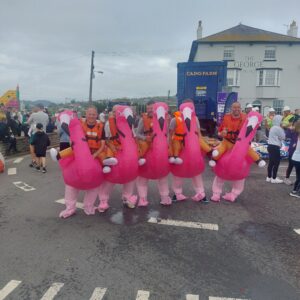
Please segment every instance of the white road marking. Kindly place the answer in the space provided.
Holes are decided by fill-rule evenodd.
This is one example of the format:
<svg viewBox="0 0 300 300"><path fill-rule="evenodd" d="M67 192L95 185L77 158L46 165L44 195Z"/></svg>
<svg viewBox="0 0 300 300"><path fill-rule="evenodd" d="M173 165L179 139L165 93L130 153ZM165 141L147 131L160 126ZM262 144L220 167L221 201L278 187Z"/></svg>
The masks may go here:
<svg viewBox="0 0 300 300"><path fill-rule="evenodd" d="M30 191L36 190L35 188L21 181L17 181L19 182L13 182L14 185L19 188L25 191L25 192Z"/></svg>
<svg viewBox="0 0 300 300"><path fill-rule="evenodd" d="M295 232L300 235L300 229L294 229Z"/></svg>
<svg viewBox="0 0 300 300"><path fill-rule="evenodd" d="M63 283L53 283L51 286L44 295L41 299L42 300L51 300L56 296L59 291L64 285Z"/></svg>
<svg viewBox="0 0 300 300"><path fill-rule="evenodd" d="M149 291L139 290L138 290L136 298L136 300L148 300L150 295L150 292Z"/></svg>
<svg viewBox="0 0 300 300"><path fill-rule="evenodd" d="M95 288L93 293L90 299L91 300L101 300L104 296L107 290L106 288L102 288L99 287Z"/></svg>
<svg viewBox="0 0 300 300"><path fill-rule="evenodd" d="M77 208L81 209L85 208L83 206L83 203L79 202L77 202L76 205ZM64 198L60 199L55 201L56 203L65 204L65 202Z"/></svg>
<svg viewBox="0 0 300 300"><path fill-rule="evenodd" d="M21 157L17 158L17 159L12 162L14 163L20 163L24 158L25 157Z"/></svg>
<svg viewBox="0 0 300 300"><path fill-rule="evenodd" d="M16 175L17 173L17 169L15 168L8 168L7 173L9 175Z"/></svg>
<svg viewBox="0 0 300 300"><path fill-rule="evenodd" d="M192 222L180 221L168 219L160 219L152 217L148 220L148 223L151 223L163 225L175 226L191 228L205 229L209 230L213 230L217 231L219 230L219 226L216 224L204 223L196 222Z"/></svg>
<svg viewBox="0 0 300 300"><path fill-rule="evenodd" d="M2 300L6 298L6 296L7 296L23 281L12 280L6 284L0 291L0 300Z"/></svg>
<svg viewBox="0 0 300 300"><path fill-rule="evenodd" d="M197 295L187 294L186 296L186 300L199 300L199 295Z"/></svg>
<svg viewBox="0 0 300 300"><path fill-rule="evenodd" d="M213 297L209 296L209 300L249 300L251 299L247 299L243 298L244 299L238 298L233 298L219 297Z"/></svg>

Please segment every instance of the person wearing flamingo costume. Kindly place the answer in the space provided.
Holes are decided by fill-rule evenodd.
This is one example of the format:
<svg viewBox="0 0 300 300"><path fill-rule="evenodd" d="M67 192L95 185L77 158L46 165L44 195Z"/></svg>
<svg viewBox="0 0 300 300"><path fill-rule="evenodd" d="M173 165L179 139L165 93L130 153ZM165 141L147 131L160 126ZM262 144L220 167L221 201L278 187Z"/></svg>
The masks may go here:
<svg viewBox="0 0 300 300"><path fill-rule="evenodd" d="M144 156L146 163L139 167L139 175L137 179L137 187L139 198L138 207L147 206L148 204L147 196L148 192L148 179L157 180L158 189L161 199L160 203L163 205L169 205L173 202L169 196L168 177L170 169L168 158L168 140L167 136L168 132L166 119L168 112L168 105L162 102L157 102L152 105L152 117L151 126L152 140ZM143 131L138 132L139 137L143 137Z"/></svg>
<svg viewBox="0 0 300 300"><path fill-rule="evenodd" d="M181 104L179 110L181 113L181 117L183 122L184 134L183 146L178 156L180 163L171 163L171 171L173 175L173 180L172 184L174 193L175 193L174 200L180 201L188 199L182 192L183 178L191 178L194 190L196 194L192 197L192 201L199 201L208 202L206 198L202 177L201 175L205 168L204 160L202 150L207 153L211 151L210 146L205 143L201 137L199 121L196 116L193 101L188 99ZM170 138L175 130L172 125L172 121L174 124L174 119L172 119L170 125Z"/></svg>
<svg viewBox="0 0 300 300"><path fill-rule="evenodd" d="M231 106L231 112L225 115L221 124L218 129L219 136L223 138L222 142L212 151L212 159L209 163L210 167L214 167L217 161L229 150L233 147L235 143L239 133L246 119L247 115L241 112L241 106L239 102L234 102ZM259 167L265 167L265 161L261 160L259 155L249 146L248 149L248 155L257 163Z"/></svg>
<svg viewBox="0 0 300 300"><path fill-rule="evenodd" d="M80 190L84 190L86 191L84 199L84 210L86 214L90 215L95 213L94 203L97 197L99 187L103 180L103 172L99 160L94 158L90 151L87 140L86 139L80 121L67 112L64 116L62 114L60 119L65 121L63 122L69 123L67 131L70 133L70 139L74 155L60 159L59 164L61 168L65 184L65 199L66 209L61 212L59 216L63 218L66 218L72 215L76 212L76 204L78 196Z"/></svg>
<svg viewBox="0 0 300 300"><path fill-rule="evenodd" d="M218 161L213 169L216 175L214 179L212 188L213 194L211 198L212 201L219 202L221 195L223 186L225 181L232 181L232 188L231 192L225 194L222 198L228 201L234 202L239 195L243 192L244 188L245 180L250 171L250 168L254 160L249 154L249 145L254 137L258 128L260 125L263 119L262 115L255 111L251 111L247 116L234 145L230 150L226 151Z"/></svg>
<svg viewBox="0 0 300 300"><path fill-rule="evenodd" d="M103 168L103 173L109 173L111 170L110 166L118 163L117 159L113 155L113 154L108 147L105 147L105 143L104 124L97 120L97 109L93 106L89 106L86 111L86 118L81 120L81 125L83 130L91 152L94 157L99 159ZM73 155L72 146L59 152L54 148L50 149L50 155L53 160L56 161L62 158L65 158ZM65 132L69 133L67 126L68 126L68 117L71 117L65 114L57 116L59 121L61 118L61 126L65 131Z"/></svg>
<svg viewBox="0 0 300 300"><path fill-rule="evenodd" d="M138 152L132 127L133 125L133 114L132 110L129 106L121 105L116 105L113 110L115 115L115 123L118 134L118 139L120 146L119 150L116 153L116 157L118 161L118 165L112 166L111 172L105 175L105 182L100 186L99 195L100 203L98 207L99 212L105 212L109 207L108 203L110 194L113 188L114 184L122 184L123 186L122 197L123 203L130 208L134 208L137 200L137 196L133 194L135 184L135 180L138 175Z"/></svg>

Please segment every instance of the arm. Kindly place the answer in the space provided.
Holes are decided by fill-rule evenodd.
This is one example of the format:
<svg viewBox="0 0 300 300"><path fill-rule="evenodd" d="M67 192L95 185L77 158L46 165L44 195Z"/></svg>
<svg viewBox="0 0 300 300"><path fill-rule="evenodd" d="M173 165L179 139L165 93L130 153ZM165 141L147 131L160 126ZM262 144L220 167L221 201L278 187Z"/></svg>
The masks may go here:
<svg viewBox="0 0 300 300"><path fill-rule="evenodd" d="M176 122L175 118L172 118L169 125L169 129L168 140L169 145L171 143L172 137L175 132L176 124Z"/></svg>
<svg viewBox="0 0 300 300"><path fill-rule="evenodd" d="M137 138L142 140L146 140L146 136L144 134L144 123L142 117L139 121L137 130L136 135Z"/></svg>
<svg viewBox="0 0 300 300"><path fill-rule="evenodd" d="M33 114L31 114L26 123L29 125L31 125L33 122Z"/></svg>
<svg viewBox="0 0 300 300"><path fill-rule="evenodd" d="M93 155L94 158L98 157L99 154L104 150L105 144L105 140L103 139L102 138L100 147Z"/></svg>

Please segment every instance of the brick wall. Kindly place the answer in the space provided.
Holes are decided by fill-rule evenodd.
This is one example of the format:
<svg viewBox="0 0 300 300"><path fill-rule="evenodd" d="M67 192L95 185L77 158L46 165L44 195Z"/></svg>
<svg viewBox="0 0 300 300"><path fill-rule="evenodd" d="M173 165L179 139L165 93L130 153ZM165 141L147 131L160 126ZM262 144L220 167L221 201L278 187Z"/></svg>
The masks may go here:
<svg viewBox="0 0 300 300"><path fill-rule="evenodd" d="M22 155L29 154L29 142L28 138L24 137L17 137L17 150L20 151L16 154L10 154L9 156L5 156L5 154L7 148L7 144L5 144L2 142L0 142L0 152L3 153L1 154L7 158L12 157L18 155ZM58 147L59 145L59 137L57 133L55 132L53 133L48 133L48 134L51 144L49 148L54 147Z"/></svg>

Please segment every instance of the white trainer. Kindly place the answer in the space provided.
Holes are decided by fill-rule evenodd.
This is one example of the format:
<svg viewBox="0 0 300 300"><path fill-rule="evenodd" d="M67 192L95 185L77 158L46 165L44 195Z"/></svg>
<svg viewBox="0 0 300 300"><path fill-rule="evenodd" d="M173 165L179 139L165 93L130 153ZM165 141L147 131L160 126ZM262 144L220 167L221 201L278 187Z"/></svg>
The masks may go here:
<svg viewBox="0 0 300 300"><path fill-rule="evenodd" d="M272 177L271 182L272 183L277 183L275 184L283 183L283 179L282 181L281 179L277 177L278 178L274 179Z"/></svg>
<svg viewBox="0 0 300 300"><path fill-rule="evenodd" d="M216 161L212 160L209 161L209 166L211 167L215 167L216 165Z"/></svg>
<svg viewBox="0 0 300 300"><path fill-rule="evenodd" d="M215 150L212 151L212 155L213 157L217 157L219 155L219 151L215 149Z"/></svg>
<svg viewBox="0 0 300 300"><path fill-rule="evenodd" d="M174 163L178 165L179 165L183 163L183 160L181 158L177 157L176 156L175 161Z"/></svg>
<svg viewBox="0 0 300 300"><path fill-rule="evenodd" d="M118 160L116 158L112 157L108 158L103 160L103 165L108 166L112 166L117 164L118 162Z"/></svg>
<svg viewBox="0 0 300 300"><path fill-rule="evenodd" d="M109 166L105 166L104 168L103 166L103 173L106 174L111 172L111 168Z"/></svg>
<svg viewBox="0 0 300 300"><path fill-rule="evenodd" d="M175 162L175 158L173 156L169 158L169 163L174 164Z"/></svg>
<svg viewBox="0 0 300 300"><path fill-rule="evenodd" d="M141 166L145 164L146 163L146 159L144 158L140 158L138 162L139 166Z"/></svg>
<svg viewBox="0 0 300 300"><path fill-rule="evenodd" d="M283 180L285 184L291 186L289 185L293 185L293 182L288 178L286 178Z"/></svg>
<svg viewBox="0 0 300 300"><path fill-rule="evenodd" d="M266 178L266 182L271 182L271 178L267 177Z"/></svg>

